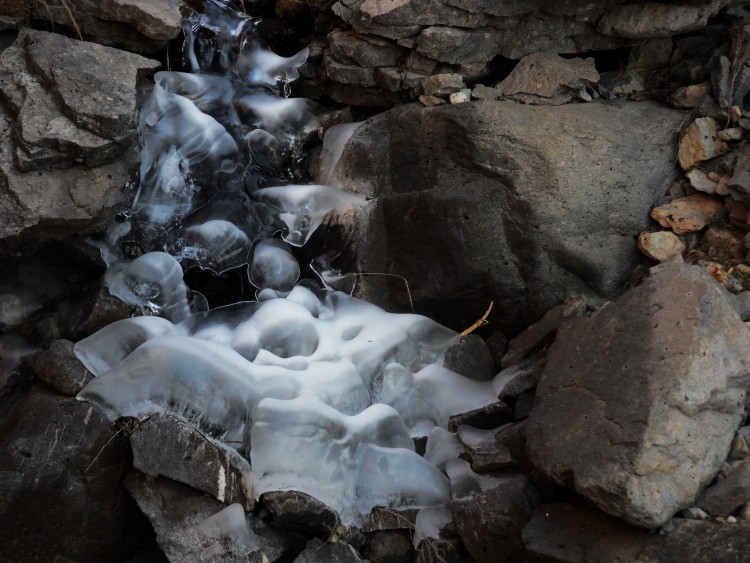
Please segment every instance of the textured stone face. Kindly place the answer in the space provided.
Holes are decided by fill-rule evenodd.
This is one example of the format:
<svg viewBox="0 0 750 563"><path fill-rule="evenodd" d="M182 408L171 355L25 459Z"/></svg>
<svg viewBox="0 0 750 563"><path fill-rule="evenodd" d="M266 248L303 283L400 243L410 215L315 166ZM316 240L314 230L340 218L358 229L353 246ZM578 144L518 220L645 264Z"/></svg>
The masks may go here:
<svg viewBox="0 0 750 563"><path fill-rule="evenodd" d="M670 133L684 115L646 103L597 103L544 107L489 101L431 108L401 107L373 118L357 129L345 148L335 173L345 187L373 199L357 221L352 221L355 261L351 268L365 272L386 272L407 278L417 312L458 319L468 327L495 302L491 319L504 329L517 332L574 294L612 298L620 292L639 256L632 239L648 227L650 208L666 191L673 176L673 149ZM366 297L387 306L409 306L403 282L370 275L360 283Z"/></svg>
<svg viewBox="0 0 750 563"><path fill-rule="evenodd" d="M528 444L530 457L540 470L559 483L572 487L605 511L638 526L653 527L663 524L676 512L690 505L719 469L727 456L734 433L744 417L746 389L750 379L750 332L729 303L724 290L702 269L669 262L654 269L648 280L590 318L577 319L561 327L548 356L548 362L537 389L537 397L528 424Z"/></svg>
<svg viewBox="0 0 750 563"><path fill-rule="evenodd" d="M0 123L5 131L13 132L0 140L0 252L31 250L49 241L100 230L110 219L112 210L119 204L121 189L129 178L130 169L135 160L134 145L137 119L136 104L136 82L141 73L157 68L160 63L130 53L41 31L24 30L13 44L0 52Z"/></svg>

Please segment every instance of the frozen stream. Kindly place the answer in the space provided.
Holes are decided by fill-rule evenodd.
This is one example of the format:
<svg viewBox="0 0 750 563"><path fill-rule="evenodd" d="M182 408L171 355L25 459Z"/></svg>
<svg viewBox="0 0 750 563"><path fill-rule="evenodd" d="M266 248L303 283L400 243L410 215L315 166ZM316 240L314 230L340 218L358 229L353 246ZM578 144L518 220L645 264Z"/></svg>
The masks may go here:
<svg viewBox="0 0 750 563"><path fill-rule="evenodd" d="M443 353L458 340L458 334L420 315L393 315L325 285L324 280L301 279L295 248L304 245L326 215L367 203L361 198L332 186L303 184L297 169L304 141L320 129L319 108L310 101L285 97L308 50L286 59L266 49L256 33L257 21L232 9L230 0L206 0L204 14L195 14L185 23L185 58L191 73L159 72L140 116L141 154L140 184L133 187L131 202L100 245L109 267L105 280L112 294L140 308L144 315L110 325L75 345L77 355L96 377L78 397L102 406L112 418L167 412L186 419L250 458L255 496L277 489L307 492L337 510L343 523L359 524L374 506L429 508L444 505L473 477L451 446L454 437L445 431L449 416L496 402L501 381L479 383L442 368ZM246 267L248 281L256 288L256 299L209 310L206 299L185 285L183 270L202 267L217 274ZM337 151L355 126L330 128L325 141L329 158L320 169L331 170ZM415 454L412 437L430 435L426 457Z"/></svg>

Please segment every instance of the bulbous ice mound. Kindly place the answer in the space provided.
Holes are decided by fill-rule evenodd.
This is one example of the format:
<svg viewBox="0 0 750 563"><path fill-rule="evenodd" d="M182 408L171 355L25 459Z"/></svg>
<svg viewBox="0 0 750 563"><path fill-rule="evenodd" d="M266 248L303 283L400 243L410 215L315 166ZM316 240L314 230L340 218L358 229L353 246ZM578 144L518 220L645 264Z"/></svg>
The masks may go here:
<svg viewBox="0 0 750 563"><path fill-rule="evenodd" d="M286 59L267 50L254 32L258 22L232 8L234 0L204 0L205 11L191 15L185 27L185 58L193 73L157 72L153 90L140 115L142 169L130 201L100 247L109 267L104 279L111 293L149 316L118 321L76 344L74 353L95 376L78 397L101 406L112 420L124 416L143 418L160 411L186 419L252 458L255 495L274 490L297 490L313 495L337 510L343 522L359 524L374 506L421 507L445 505L451 498L451 480L456 479L469 491L480 481L463 467L450 463L459 450L455 439L443 429L452 415L496 402L501 382L475 383L442 367L444 352L458 340L458 334L420 315L394 315L335 290L352 280L333 269L327 255L315 260L310 269L319 274L326 289L309 280L299 280L301 269L294 255L328 214L365 203L363 198L324 184L337 182L332 170L356 124L331 129L325 140L319 185L303 185L296 168L303 143L320 125L313 102L288 98L288 84L308 55L306 50ZM184 282L182 269L196 266L221 273L245 266L258 300L211 309ZM244 549L253 547L236 507L204 525L206 534L225 534ZM429 434L429 458L415 454L412 436ZM434 533L436 518L426 518L425 534Z"/></svg>
<svg viewBox="0 0 750 563"><path fill-rule="evenodd" d="M261 302L245 302L187 316L178 324L156 317L131 318L111 325L76 344L75 354L97 376L78 396L101 406L113 420L121 416L145 417L155 412L167 412L189 420L233 445L251 451L256 495L273 490L299 490L315 496L337 510L344 522L358 523L375 505L427 507L449 501L449 481L436 465L414 453L411 436L425 433L436 426L445 426L449 415L493 403L498 398L493 383L477 383L440 367L445 350L457 341L458 334L420 315L395 315L341 293L322 293L323 298L299 284L285 296Z"/></svg>

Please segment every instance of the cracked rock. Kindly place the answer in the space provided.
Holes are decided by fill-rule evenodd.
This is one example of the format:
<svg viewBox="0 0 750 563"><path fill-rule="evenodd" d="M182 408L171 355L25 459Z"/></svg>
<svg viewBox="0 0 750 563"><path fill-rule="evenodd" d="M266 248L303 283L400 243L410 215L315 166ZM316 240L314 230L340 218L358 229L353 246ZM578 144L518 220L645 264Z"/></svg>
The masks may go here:
<svg viewBox="0 0 750 563"><path fill-rule="evenodd" d="M678 511L691 506L702 489L712 480L728 455L734 434L744 417L747 390L750 379L750 331L729 302L726 291L701 268L670 262L654 267L651 275L641 284L590 318L574 319L560 328L556 340L548 352L548 365L541 377L533 410L527 422L528 451L532 462L548 477L590 499L596 506L637 526L654 527L662 525Z"/></svg>

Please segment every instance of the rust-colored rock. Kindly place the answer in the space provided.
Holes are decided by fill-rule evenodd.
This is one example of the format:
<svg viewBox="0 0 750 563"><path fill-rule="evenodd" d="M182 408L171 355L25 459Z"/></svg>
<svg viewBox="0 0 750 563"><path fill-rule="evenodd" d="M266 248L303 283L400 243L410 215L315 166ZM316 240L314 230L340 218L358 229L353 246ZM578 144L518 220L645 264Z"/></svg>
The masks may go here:
<svg viewBox="0 0 750 563"><path fill-rule="evenodd" d="M682 254L686 248L684 242L678 238L675 234L669 231L660 231L652 233L642 233L638 239L638 245L640 250L648 257L656 261L661 262Z"/></svg>
<svg viewBox="0 0 750 563"><path fill-rule="evenodd" d="M723 203L714 198L701 194L697 194L675 200L668 204L654 208L651 213L652 218L662 226L670 229L678 235L702 230L711 220L720 217L724 209Z"/></svg>

